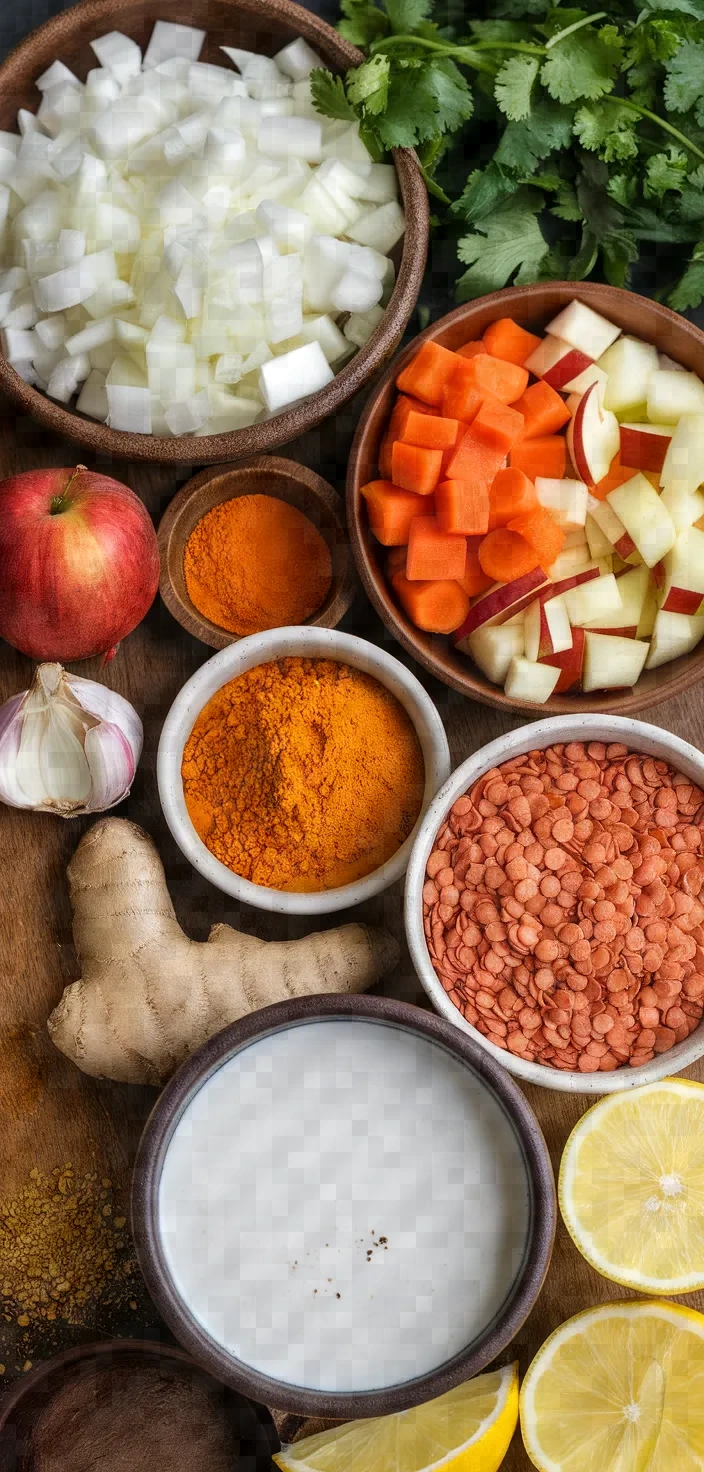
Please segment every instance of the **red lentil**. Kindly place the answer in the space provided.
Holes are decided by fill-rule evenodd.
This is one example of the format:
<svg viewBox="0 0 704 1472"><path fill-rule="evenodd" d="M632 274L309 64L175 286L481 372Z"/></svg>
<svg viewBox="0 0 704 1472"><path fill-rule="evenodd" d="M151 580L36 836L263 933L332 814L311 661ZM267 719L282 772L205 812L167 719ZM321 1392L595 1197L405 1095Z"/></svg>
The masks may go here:
<svg viewBox="0 0 704 1472"><path fill-rule="evenodd" d="M704 1013L704 855L704 793L666 763L630 751L622 743L572 742L526 753L486 773L453 806L428 861L423 896L425 932L432 964L445 990L466 1019L495 1044L523 1058L560 1069L593 1072L640 1064L667 1050L696 1030Z"/></svg>

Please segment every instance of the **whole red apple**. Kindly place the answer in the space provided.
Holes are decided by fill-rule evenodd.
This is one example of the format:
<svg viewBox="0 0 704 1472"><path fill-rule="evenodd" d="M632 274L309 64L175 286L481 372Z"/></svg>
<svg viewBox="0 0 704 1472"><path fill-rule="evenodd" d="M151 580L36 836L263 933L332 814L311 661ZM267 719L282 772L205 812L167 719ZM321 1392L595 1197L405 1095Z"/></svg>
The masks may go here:
<svg viewBox="0 0 704 1472"><path fill-rule="evenodd" d="M13 476L0 484L0 636L26 655L40 661L68 662L110 652L143 619L156 594L159 578L159 556L155 531L143 504L129 488L115 480L80 467L44 469Z"/></svg>

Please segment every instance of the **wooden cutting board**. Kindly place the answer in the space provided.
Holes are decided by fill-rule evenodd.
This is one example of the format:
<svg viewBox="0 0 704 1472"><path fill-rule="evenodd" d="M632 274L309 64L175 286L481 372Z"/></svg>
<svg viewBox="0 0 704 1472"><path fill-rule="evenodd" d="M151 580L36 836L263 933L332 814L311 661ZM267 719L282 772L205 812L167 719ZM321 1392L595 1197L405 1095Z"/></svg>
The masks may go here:
<svg viewBox="0 0 704 1472"><path fill-rule="evenodd" d="M0 806L0 1120L0 1196L11 1197L35 1166L46 1172L70 1162L76 1170L98 1168L111 1178L126 1200L131 1160L155 1091L95 1082L79 1072L52 1047L45 1030L46 1018L75 972L65 868L88 821L32 815ZM269 939L306 934L306 924L242 907L213 889L192 870L171 839L160 813L155 776L156 749L163 718L182 683L213 652L182 631L158 599L144 623L122 644L113 662L100 674L97 660L74 667L83 675L100 678L131 700L145 721L145 748L131 795L118 811L147 828L158 844L179 919L194 938L204 938L213 922L226 921ZM589 1305L623 1295L585 1264L561 1226L548 1279L535 1310L503 1361L514 1355L524 1370L547 1335L569 1315ZM524 722L469 702L416 670L444 717L454 766L480 746ZM5 406L0 407L0 478L41 465L73 465L75 452ZM356 416L354 405L343 417L285 450L343 489L346 458ZM94 467L126 482L142 497L156 523L174 493L192 473L188 466L175 471L107 461ZM590 1100L528 1087L526 1091L545 1133L556 1169L569 1131ZM652 711L652 721L696 743L704 725L704 685ZM412 663L376 618L360 592L342 627L381 643L406 663ZM402 886L398 886L353 913L355 918L386 926L403 941ZM31 663L0 642L0 701L29 686ZM426 1001L404 947L403 963L386 987L387 993L424 1006ZM156 1319L149 1305L139 1309L138 1322L100 1320L96 1333L150 1331ZM6 1384L17 1374L12 1325L3 1325L0 1300L0 1358L7 1362ZM524 1472L530 1465L517 1437L505 1461L506 1472ZM91 1336L89 1331L66 1330L61 1343ZM687 1302L704 1310L704 1294L689 1296ZM698 1065L689 1076L704 1080L704 1066Z"/></svg>

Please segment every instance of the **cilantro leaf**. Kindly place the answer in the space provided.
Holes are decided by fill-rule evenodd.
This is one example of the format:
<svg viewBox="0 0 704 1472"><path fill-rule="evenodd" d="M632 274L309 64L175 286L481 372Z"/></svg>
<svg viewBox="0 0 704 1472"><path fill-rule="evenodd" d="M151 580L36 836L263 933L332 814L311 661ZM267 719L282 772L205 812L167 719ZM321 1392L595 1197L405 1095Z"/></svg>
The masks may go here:
<svg viewBox="0 0 704 1472"><path fill-rule="evenodd" d="M432 9L432 0L385 0L385 6L393 31L399 34L407 34L416 30L422 22L428 19Z"/></svg>
<svg viewBox="0 0 704 1472"><path fill-rule="evenodd" d="M644 12L675 12L694 17L699 20L704 20L704 0L641 0Z"/></svg>
<svg viewBox="0 0 704 1472"><path fill-rule="evenodd" d="M515 179L503 170L494 157L484 170L474 170L470 175L463 193L452 205L452 213L463 217L466 222L470 224L485 218L504 200L515 192Z"/></svg>
<svg viewBox="0 0 704 1472"><path fill-rule="evenodd" d="M427 62L406 62L391 71L386 109L377 119L376 126L382 142L388 147L413 147L418 143L456 129L473 114L473 101L471 92L464 78L451 60L440 57Z"/></svg>
<svg viewBox="0 0 704 1472"><path fill-rule="evenodd" d="M688 159L686 154L674 145L670 145L667 151L652 155L647 163L643 191L645 197L661 199L667 191L673 190L681 193L688 168Z"/></svg>
<svg viewBox="0 0 704 1472"><path fill-rule="evenodd" d="M638 191L637 179L633 176L622 174L612 174L606 185L607 192L614 201L624 207L630 207L635 201Z"/></svg>
<svg viewBox="0 0 704 1472"><path fill-rule="evenodd" d="M470 22L470 28L474 41L495 41L510 42L532 40L532 32L530 24L524 22L501 19L495 20L474 20Z"/></svg>
<svg viewBox="0 0 704 1472"><path fill-rule="evenodd" d="M548 252L548 245L542 234L537 218L542 202L532 191L521 189L513 198L497 208L489 220L478 223L476 232L461 238L458 247L459 259L469 267L458 283L458 296L461 301L502 289L512 278L518 285L536 281Z"/></svg>
<svg viewBox="0 0 704 1472"><path fill-rule="evenodd" d="M341 7L343 18L338 24L337 28L342 36L353 44L364 48L380 37L389 33L389 23L387 17L369 0L341 0Z"/></svg>
<svg viewBox="0 0 704 1472"><path fill-rule="evenodd" d="M599 242L593 231L585 226L583 230L579 250L569 263L567 271L567 279L574 281L582 280L590 274L597 262L599 250Z"/></svg>
<svg viewBox="0 0 704 1472"><path fill-rule="evenodd" d="M390 65L389 58L378 52L365 63L347 73L347 95L352 103L364 106L365 112L374 116L384 112L388 98Z"/></svg>
<svg viewBox="0 0 704 1472"><path fill-rule="evenodd" d="M638 258L639 252L635 237L629 230L622 228L608 231L603 237L600 243L605 275L610 285L623 288L627 285L631 266Z"/></svg>
<svg viewBox="0 0 704 1472"><path fill-rule="evenodd" d="M704 220L704 166L700 166L696 173L689 176L689 182L683 187L680 205L681 219L688 221L699 221Z"/></svg>
<svg viewBox="0 0 704 1472"><path fill-rule="evenodd" d="M340 120L356 120L356 114L346 95L343 79L323 69L316 69L311 72L310 80L311 96L316 110L326 116Z"/></svg>
<svg viewBox="0 0 704 1472"><path fill-rule="evenodd" d="M583 219L582 210L573 185L567 181L562 181L557 200L551 207L551 214L558 218L568 222L577 222Z"/></svg>
<svg viewBox="0 0 704 1472"><path fill-rule="evenodd" d="M497 76L495 86L495 97L501 111L513 122L521 121L529 115L531 110L531 91L539 69L539 59L526 55L509 57L503 64Z"/></svg>
<svg viewBox="0 0 704 1472"><path fill-rule="evenodd" d="M704 240L696 246L690 263L680 281L668 298L669 304L677 311L683 312L699 306L704 298Z"/></svg>
<svg viewBox="0 0 704 1472"><path fill-rule="evenodd" d="M459 129L473 114L473 100L471 90L466 80L453 61L449 58L439 57L432 60L428 68L428 85L434 94L438 109L438 128L443 133Z"/></svg>
<svg viewBox="0 0 704 1472"><path fill-rule="evenodd" d="M664 95L667 108L671 111L686 112L700 99L704 82L704 43L695 41L684 41L667 65L667 74L664 86Z"/></svg>
<svg viewBox="0 0 704 1472"><path fill-rule="evenodd" d="M582 98L596 100L611 90L622 58L622 41L615 26L605 26L597 32L585 30L564 39L552 48L541 70L541 80L554 99L565 104L573 103Z"/></svg>
<svg viewBox="0 0 704 1472"><path fill-rule="evenodd" d="M607 162L620 161L635 157L638 152L638 141L635 129L638 116L626 108L612 103L591 103L580 108L575 116L574 131L584 147L599 154Z"/></svg>
<svg viewBox="0 0 704 1472"><path fill-rule="evenodd" d="M499 165L520 175L527 176L536 171L537 165L553 151L569 147L572 135L572 119L569 110L543 97L534 104L529 118L516 123L510 121L506 126L494 156Z"/></svg>

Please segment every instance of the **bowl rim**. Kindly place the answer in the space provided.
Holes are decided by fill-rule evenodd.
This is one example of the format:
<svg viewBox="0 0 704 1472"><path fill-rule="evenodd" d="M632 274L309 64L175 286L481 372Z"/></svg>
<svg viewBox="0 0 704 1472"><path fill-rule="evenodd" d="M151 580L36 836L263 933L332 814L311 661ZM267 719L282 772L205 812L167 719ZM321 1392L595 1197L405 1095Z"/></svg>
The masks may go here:
<svg viewBox="0 0 704 1472"><path fill-rule="evenodd" d="M626 1065L611 1072L583 1074L575 1070L563 1071L525 1060L491 1043L463 1017L446 994L432 967L423 930L422 897L426 863L438 830L454 801L484 773L505 760L533 749L543 749L557 741L580 740L617 740L637 751L648 751L647 742L652 744L650 753L692 776L699 786L704 786L704 754L666 729L626 717L575 714L574 718L561 716L523 725L480 748L455 769L425 814L408 866L404 899L405 932L414 969L434 1007L446 1020L475 1041L490 1056L521 1081L559 1092L605 1095L660 1081L686 1068L704 1055L704 1019L688 1039L637 1068Z"/></svg>
<svg viewBox="0 0 704 1472"><path fill-rule="evenodd" d="M466 674L449 669L419 638L419 632L392 598L385 577L377 577L370 558L362 528L360 498L364 441L378 401L425 342L437 339L447 327L463 321L475 311L494 309L494 320L502 316L531 317L531 303L539 293L555 293L555 312L575 298L604 313L626 298L662 322L664 331L669 325L689 338L694 348L704 355L704 331L666 306L625 289L592 282L548 281L521 287L515 285L464 303L435 321L408 343L372 386L356 430L349 457L346 487L347 521L354 560L366 594L390 633L426 670L445 685L474 700L501 711L514 711L534 720L542 715L569 715L572 705L581 712L602 711L635 715L684 691L704 675L690 662L668 677L666 664L659 669L660 679L646 695L639 688L640 681L625 693L614 691L553 695L542 705L507 697L500 686L494 686L468 658ZM442 639L444 646L447 636L424 636Z"/></svg>
<svg viewBox="0 0 704 1472"><path fill-rule="evenodd" d="M363 995L324 995L285 1000L251 1014L218 1033L179 1067L157 1100L141 1138L134 1167L131 1209L133 1233L138 1259L150 1293L167 1324L192 1355L220 1379L250 1397L298 1414L347 1419L389 1414L432 1399L479 1372L509 1344L527 1318L541 1290L551 1259L557 1220L556 1188L549 1153L538 1121L528 1100L507 1073L468 1037L460 1035L434 1013L391 998ZM522 1265L502 1309L468 1349L426 1375L398 1386L370 1392L334 1393L312 1390L279 1382L237 1361L203 1330L175 1290L161 1248L158 1225L158 1192L164 1158L174 1129L194 1095L227 1060L258 1039L302 1023L353 1016L417 1033L437 1044L468 1068L499 1104L512 1127L523 1156L530 1197L530 1220Z"/></svg>
<svg viewBox="0 0 704 1472"><path fill-rule="evenodd" d="M377 895L403 877L424 814L436 791L446 780L451 767L448 740L439 712L416 676L394 656L370 641L333 629L304 625L266 631L231 643L200 666L178 692L163 723L157 754L157 783L162 810L172 835L189 862L214 886L235 899L266 911L312 917L331 913L357 905ZM285 656L330 659L362 669L390 689L405 708L417 731L425 763L425 785L422 807L411 834L387 862L363 878L345 886L313 893L270 889L240 877L213 856L197 834L186 809L180 772L183 748L197 716L214 693L233 678L251 668Z"/></svg>
<svg viewBox="0 0 704 1472"><path fill-rule="evenodd" d="M0 387L19 407L45 427L97 453L153 463L206 464L257 454L288 443L343 408L396 350L413 311L421 287L427 255L430 225L429 201L420 165L413 149L393 149L392 154L406 216L413 222L402 238L402 251L397 278L383 317L371 337L323 389L279 415L245 429L201 437L187 435L170 438L114 430L48 398L45 393L24 381L0 354ZM11 94L15 75L36 77L38 67L34 53L45 51L52 59L65 49L67 30L85 22L111 29L118 25L121 12L133 8L134 0L78 0L77 4L49 18L18 43L0 64L0 89ZM291 0L246 0L247 9L320 45L336 58L328 64L337 72L357 65L365 56L318 15ZM220 0L236 11L239 0Z"/></svg>
<svg viewBox="0 0 704 1472"><path fill-rule="evenodd" d="M61 1351L41 1362L8 1389L0 1404L0 1432L9 1427L13 1417L51 1376L83 1362L126 1356L163 1359L180 1365L204 1378L209 1378L219 1390L223 1385L181 1346L149 1339L120 1338L75 1344ZM234 1401L247 1404L268 1442L272 1455L281 1448L274 1421L268 1407L259 1402L255 1402L226 1386Z"/></svg>
<svg viewBox="0 0 704 1472"><path fill-rule="evenodd" d="M187 632L214 649L221 649L246 637L222 629L201 614L189 598L187 603L175 588L169 565L171 540L182 517L186 517L191 500L206 486L217 480L224 480L232 476L236 481L239 474L269 474L272 478L271 497L283 499L277 480L287 479L310 492L318 505L324 508L334 527L334 534L343 565L336 592L331 588L322 605L306 622L305 626L335 628L350 608L358 586L344 515L344 503L332 484L306 465L292 459L268 454L206 468L189 479L177 492L169 503L157 527L157 540L160 558L159 593L168 610ZM234 486L230 493L225 493L217 504L249 493ZM319 527L320 534L330 547L331 533Z"/></svg>

